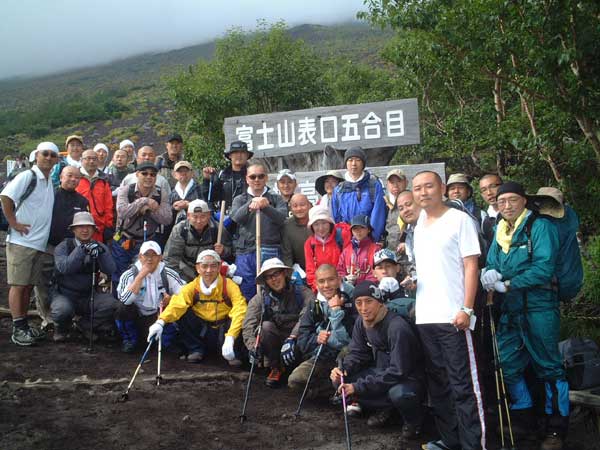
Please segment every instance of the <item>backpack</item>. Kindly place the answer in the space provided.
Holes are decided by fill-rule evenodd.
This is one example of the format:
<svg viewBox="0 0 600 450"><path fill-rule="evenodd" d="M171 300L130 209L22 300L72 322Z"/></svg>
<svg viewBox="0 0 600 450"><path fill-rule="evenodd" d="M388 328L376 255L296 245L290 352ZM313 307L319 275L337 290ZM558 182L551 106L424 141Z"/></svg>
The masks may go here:
<svg viewBox="0 0 600 450"><path fill-rule="evenodd" d="M454 199L456 200L448 200L445 204L449 207L463 212L467 214L475 223L477 229L479 245L481 252L478 259L478 265L479 269L486 267L487 263L487 256L489 248L489 244L485 236L480 218L481 211L477 206L476 209L479 217L474 216L471 212L467 210L462 201Z"/></svg>
<svg viewBox="0 0 600 450"><path fill-rule="evenodd" d="M227 277L221 273L223 280L223 291L222 289L223 302L231 309L233 305L227 291ZM219 300L204 300L200 299L200 293L197 285L194 290L193 301L193 306L197 303L219 303ZM221 271L222 271L224 266L222 264Z"/></svg>
<svg viewBox="0 0 600 450"><path fill-rule="evenodd" d="M578 390L590 388L600 385L600 350L597 344L592 340L588 338L578 337L573 337L558 343L559 350L565 366L567 378L571 389Z"/></svg>
<svg viewBox="0 0 600 450"><path fill-rule="evenodd" d="M583 268L581 255L577 239L576 233L569 233L568 224L564 221L547 215L543 215L533 210L525 224L525 233L527 237L527 248L529 260L532 261L533 245L531 239L531 232L533 224L538 217L542 217L549 220L556 226L559 236L565 238L559 242L560 244L559 253L552 282L553 288L557 288L559 301L568 302L577 296L583 285Z"/></svg>
<svg viewBox="0 0 600 450"><path fill-rule="evenodd" d="M15 216L17 211L26 199L32 194L35 189L37 185L37 174L31 169L27 169L33 174L23 194L20 198L17 205L15 206L14 210ZM8 231L9 227L8 221L3 211L0 202L0 230L4 231Z"/></svg>
<svg viewBox="0 0 600 450"><path fill-rule="evenodd" d="M128 202L131 203L136 200L135 191L136 183L132 183L128 185L128 189L127 194ZM159 186L155 185L155 190L156 188L157 193L151 197L154 200L160 205L161 201L161 190ZM124 220L120 220L118 225L118 229L117 234L119 234L123 231L129 231L123 228Z"/></svg>

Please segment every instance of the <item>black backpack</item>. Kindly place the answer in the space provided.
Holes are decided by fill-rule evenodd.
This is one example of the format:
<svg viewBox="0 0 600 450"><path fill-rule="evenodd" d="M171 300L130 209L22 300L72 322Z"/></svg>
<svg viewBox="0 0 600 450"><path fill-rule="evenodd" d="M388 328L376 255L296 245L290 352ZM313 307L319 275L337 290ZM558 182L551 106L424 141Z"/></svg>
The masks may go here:
<svg viewBox="0 0 600 450"><path fill-rule="evenodd" d="M37 185L37 176L35 172L31 169L28 170L33 174L23 194L15 207L14 211L15 215L17 211L26 199L32 194L35 189ZM1 202L0 204L0 230L4 231L8 231L9 227L8 221L2 209Z"/></svg>
<svg viewBox="0 0 600 450"><path fill-rule="evenodd" d="M597 344L589 338L573 337L566 340L559 342L558 346L565 366L567 378L571 389L576 390L586 389L600 385L600 350Z"/></svg>

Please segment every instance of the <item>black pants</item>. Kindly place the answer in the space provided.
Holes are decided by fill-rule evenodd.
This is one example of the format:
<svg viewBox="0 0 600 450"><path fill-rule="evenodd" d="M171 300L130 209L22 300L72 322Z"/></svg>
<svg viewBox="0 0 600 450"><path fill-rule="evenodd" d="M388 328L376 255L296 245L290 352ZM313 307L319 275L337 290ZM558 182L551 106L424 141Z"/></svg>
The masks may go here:
<svg viewBox="0 0 600 450"><path fill-rule="evenodd" d="M429 392L438 431L443 442L450 448L460 448L464 450L480 450L485 448L485 425L483 407L471 331L457 331L452 324L423 324L418 327L426 357L426 368Z"/></svg>

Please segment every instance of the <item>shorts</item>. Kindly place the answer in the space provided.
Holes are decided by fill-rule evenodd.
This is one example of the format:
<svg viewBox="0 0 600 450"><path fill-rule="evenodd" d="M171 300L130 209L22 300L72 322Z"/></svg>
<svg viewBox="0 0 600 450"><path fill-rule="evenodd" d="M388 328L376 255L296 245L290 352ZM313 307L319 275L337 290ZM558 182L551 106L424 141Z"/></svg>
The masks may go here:
<svg viewBox="0 0 600 450"><path fill-rule="evenodd" d="M44 260L41 252L35 249L8 242L6 246L7 272L7 284L11 286L32 286L38 284L41 271Z"/></svg>

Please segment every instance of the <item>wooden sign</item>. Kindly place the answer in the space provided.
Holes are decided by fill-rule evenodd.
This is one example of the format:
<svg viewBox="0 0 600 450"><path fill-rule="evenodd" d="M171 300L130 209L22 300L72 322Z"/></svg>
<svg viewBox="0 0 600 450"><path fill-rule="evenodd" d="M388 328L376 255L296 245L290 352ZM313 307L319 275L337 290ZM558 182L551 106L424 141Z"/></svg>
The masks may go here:
<svg viewBox="0 0 600 450"><path fill-rule="evenodd" d="M233 141L240 140L246 142L256 158L263 158L288 155L296 153L323 151L326 146L344 149L359 145L365 149L420 144L420 138L417 99L403 99L382 102L322 107L277 113L242 116L226 118L224 124L225 143L227 149Z"/></svg>

